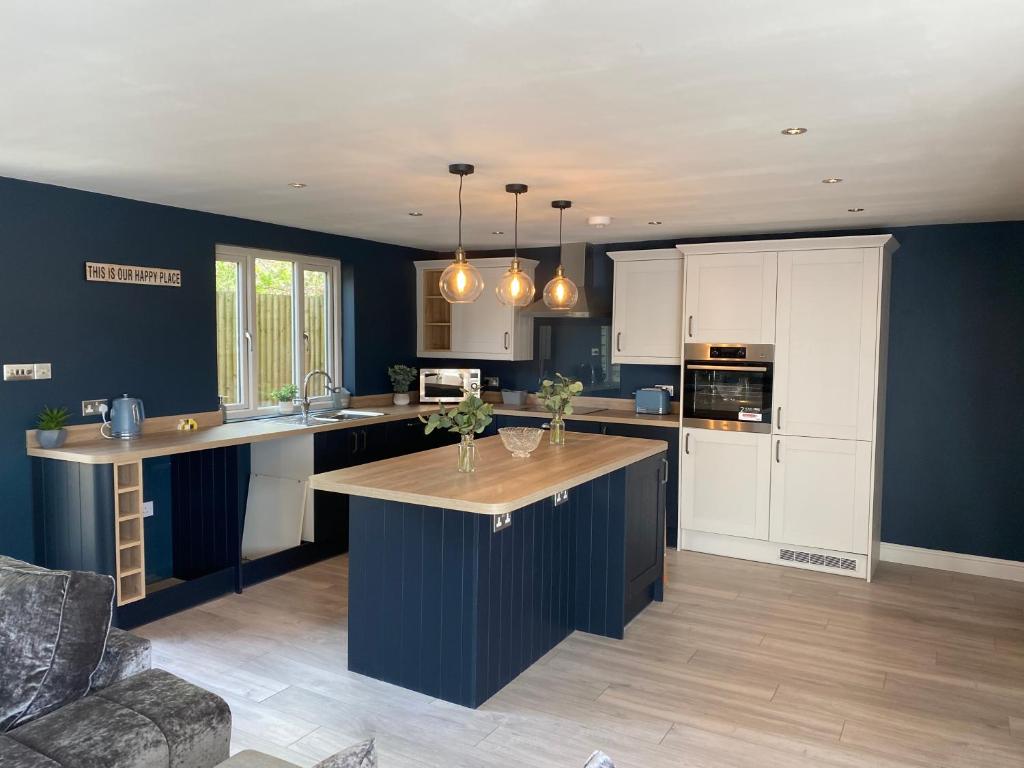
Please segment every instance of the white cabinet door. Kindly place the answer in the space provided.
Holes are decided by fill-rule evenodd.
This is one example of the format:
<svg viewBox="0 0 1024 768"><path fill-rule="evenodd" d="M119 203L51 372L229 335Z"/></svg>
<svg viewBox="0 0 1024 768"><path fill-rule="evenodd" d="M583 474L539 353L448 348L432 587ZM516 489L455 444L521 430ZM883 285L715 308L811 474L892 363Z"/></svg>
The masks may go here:
<svg viewBox="0 0 1024 768"><path fill-rule="evenodd" d="M682 527L687 529L766 540L769 533L769 511L772 437L767 434L684 428L680 475Z"/></svg>
<svg viewBox="0 0 1024 768"><path fill-rule="evenodd" d="M695 254L686 256L686 282L683 323L684 341L698 343L774 343L775 337L776 252L756 252L751 253Z"/></svg>
<svg viewBox="0 0 1024 768"><path fill-rule="evenodd" d="M484 267L479 269L485 283L485 287L479 298L473 303L452 305L452 351L467 356L481 355L512 359L514 324L514 310L502 304L494 291L506 269L501 267Z"/></svg>
<svg viewBox="0 0 1024 768"><path fill-rule="evenodd" d="M869 511L871 452L872 443L861 441L775 436L771 466L771 541L780 543L862 554L867 554L869 542Z"/></svg>
<svg viewBox="0 0 1024 768"><path fill-rule="evenodd" d="M773 430L777 434L846 439L873 440L872 427L875 389L879 264L878 248L847 248L780 252L778 259L778 302L773 403L776 409Z"/></svg>
<svg viewBox="0 0 1024 768"><path fill-rule="evenodd" d="M667 364L679 365L681 357L681 324L683 281L683 260L677 257L670 259L616 261L614 271L613 344L612 363Z"/></svg>

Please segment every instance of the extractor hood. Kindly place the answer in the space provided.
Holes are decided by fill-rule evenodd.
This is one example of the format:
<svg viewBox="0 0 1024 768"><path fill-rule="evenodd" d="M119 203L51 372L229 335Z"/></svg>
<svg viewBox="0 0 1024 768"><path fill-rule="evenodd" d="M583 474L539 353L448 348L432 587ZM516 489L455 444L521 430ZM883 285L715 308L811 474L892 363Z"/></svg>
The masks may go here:
<svg viewBox="0 0 1024 768"><path fill-rule="evenodd" d="M523 311L532 317L541 318L584 318L607 317L612 313L609 302L594 294L586 282L586 258L587 242L563 244L560 256L565 275L577 285L579 293L578 301L572 309L551 309L544 302L542 297L527 307Z"/></svg>

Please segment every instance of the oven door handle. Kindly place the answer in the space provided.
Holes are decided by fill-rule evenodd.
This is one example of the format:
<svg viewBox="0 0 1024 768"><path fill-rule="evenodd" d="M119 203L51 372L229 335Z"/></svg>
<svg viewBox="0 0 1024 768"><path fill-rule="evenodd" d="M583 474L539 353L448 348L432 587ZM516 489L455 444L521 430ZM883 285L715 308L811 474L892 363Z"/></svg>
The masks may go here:
<svg viewBox="0 0 1024 768"><path fill-rule="evenodd" d="M721 365L691 364L687 363L685 367L689 370L703 370L716 371L739 372L759 372L766 373L768 369L762 366L731 366Z"/></svg>

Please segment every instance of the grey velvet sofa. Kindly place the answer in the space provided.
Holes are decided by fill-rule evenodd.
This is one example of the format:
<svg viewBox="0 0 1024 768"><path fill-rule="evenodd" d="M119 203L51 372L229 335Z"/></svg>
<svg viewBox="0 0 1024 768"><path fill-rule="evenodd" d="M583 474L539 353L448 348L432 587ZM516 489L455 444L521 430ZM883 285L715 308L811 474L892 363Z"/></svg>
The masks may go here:
<svg viewBox="0 0 1024 768"><path fill-rule="evenodd" d="M0 556L0 742L0 768L212 768L228 758L232 716L226 703L219 697L162 670L151 668L150 641L109 626L109 614L102 615L103 599L109 608L113 586L104 587L104 575L51 571ZM45 621L54 593L59 599L55 641L50 639ZM101 612L100 616L71 615L78 602L86 604L85 614ZM85 680L85 688L73 689L76 680ZM90 629L74 622L90 619ZM32 583L50 580L42 589ZM87 635L99 633L99 644ZM60 677L68 678L68 686L61 685ZM57 642L66 646L56 651Z"/></svg>

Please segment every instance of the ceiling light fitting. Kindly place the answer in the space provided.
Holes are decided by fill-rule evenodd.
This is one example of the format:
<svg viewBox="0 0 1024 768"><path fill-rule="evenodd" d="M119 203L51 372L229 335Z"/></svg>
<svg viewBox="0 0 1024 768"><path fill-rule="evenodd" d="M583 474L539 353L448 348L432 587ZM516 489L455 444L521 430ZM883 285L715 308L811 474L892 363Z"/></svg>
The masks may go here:
<svg viewBox="0 0 1024 768"><path fill-rule="evenodd" d="M419 211L411 211L407 214L411 217L422 217L423 213Z"/></svg>
<svg viewBox="0 0 1024 768"><path fill-rule="evenodd" d="M801 127L792 127L790 128L785 128L780 132L784 135L791 136L801 135L806 133L808 129Z"/></svg>
<svg viewBox="0 0 1024 768"><path fill-rule="evenodd" d="M297 189L304 188L308 185L306 183L296 182L291 182L287 186Z"/></svg>
<svg viewBox="0 0 1024 768"><path fill-rule="evenodd" d="M648 225L661 225L663 222L660 220L649 220L651 221L647 221Z"/></svg>
<svg viewBox="0 0 1024 768"><path fill-rule="evenodd" d="M822 183L827 184L834 184L841 183L844 179L837 177L827 177L829 178L822 179Z"/></svg>
<svg viewBox="0 0 1024 768"><path fill-rule="evenodd" d="M503 235L505 234L504 231L496 230L491 232L492 235Z"/></svg>
<svg viewBox="0 0 1024 768"><path fill-rule="evenodd" d="M484 281L478 269L468 262L462 243L462 190L464 177L473 173L475 169L471 164L458 163L449 165L449 173L459 175L458 203L459 207L458 230L458 245L455 251L453 262L444 270L439 281L439 288L442 296L450 303L472 303L480 296L484 288Z"/></svg>
<svg viewBox="0 0 1024 768"><path fill-rule="evenodd" d="M555 276L546 284L543 294L543 302L550 308L556 310L570 310L577 304L579 293L578 288L572 280L565 276L564 267L561 261L561 254L563 242L563 223L564 211L571 207L572 203L568 200L555 200L551 202L551 206L559 210L559 246L560 262L556 270Z"/></svg>
<svg viewBox="0 0 1024 768"><path fill-rule="evenodd" d="M518 257L518 196L529 191L526 184L512 183L505 186L506 192L513 194L515 198L514 241L514 252L512 261L508 270L503 276L495 290L500 303L514 307L525 307L531 303L535 294L535 284L531 277L521 269Z"/></svg>
<svg viewBox="0 0 1024 768"><path fill-rule="evenodd" d="M864 211L865 209L861 207L856 207L852 208L847 208L848 212L855 213L865 212Z"/></svg>

